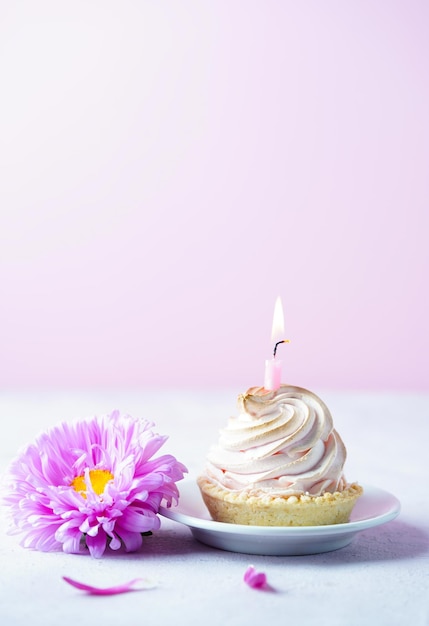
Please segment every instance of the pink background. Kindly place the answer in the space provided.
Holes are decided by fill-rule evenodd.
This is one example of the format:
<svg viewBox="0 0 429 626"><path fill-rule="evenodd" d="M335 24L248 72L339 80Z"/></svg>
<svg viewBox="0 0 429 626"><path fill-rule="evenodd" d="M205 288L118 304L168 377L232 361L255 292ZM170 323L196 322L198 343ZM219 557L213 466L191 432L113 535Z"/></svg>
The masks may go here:
<svg viewBox="0 0 429 626"><path fill-rule="evenodd" d="M123 387L174 386L197 388L225 386L241 389L263 383L264 360L271 352L270 334L275 297L282 296L288 345L280 347L285 381L313 388L429 390L428 333L429 40L428 36L429 4L423 1L291 2L281 0L66 2L0 2L0 387L5 388Z"/></svg>

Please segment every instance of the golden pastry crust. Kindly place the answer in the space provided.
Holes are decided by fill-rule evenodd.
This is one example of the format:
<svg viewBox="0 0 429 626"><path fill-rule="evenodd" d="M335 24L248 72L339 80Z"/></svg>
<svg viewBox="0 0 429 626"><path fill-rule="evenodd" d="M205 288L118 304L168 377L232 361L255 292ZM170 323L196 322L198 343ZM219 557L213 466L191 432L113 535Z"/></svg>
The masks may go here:
<svg viewBox="0 0 429 626"><path fill-rule="evenodd" d="M363 493L363 488L356 483L351 484L344 491L332 493L326 492L318 497L305 494L297 496L272 496L268 494L249 495L245 492L239 492L229 491L213 483L204 476L200 476L197 481L204 501L212 517L216 521L238 524L262 526L315 526L336 524L348 522L353 508L357 500Z"/></svg>

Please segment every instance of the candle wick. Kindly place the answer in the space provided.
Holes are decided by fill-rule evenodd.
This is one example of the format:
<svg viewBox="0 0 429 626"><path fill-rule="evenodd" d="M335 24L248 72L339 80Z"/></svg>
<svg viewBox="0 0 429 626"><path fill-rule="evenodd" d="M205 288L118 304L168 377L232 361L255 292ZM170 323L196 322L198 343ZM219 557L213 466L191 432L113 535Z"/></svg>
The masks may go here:
<svg viewBox="0 0 429 626"><path fill-rule="evenodd" d="M289 340L281 340L277 342L274 347L273 356L275 358L277 350L278 345L284 343L288 343L291 341Z"/></svg>

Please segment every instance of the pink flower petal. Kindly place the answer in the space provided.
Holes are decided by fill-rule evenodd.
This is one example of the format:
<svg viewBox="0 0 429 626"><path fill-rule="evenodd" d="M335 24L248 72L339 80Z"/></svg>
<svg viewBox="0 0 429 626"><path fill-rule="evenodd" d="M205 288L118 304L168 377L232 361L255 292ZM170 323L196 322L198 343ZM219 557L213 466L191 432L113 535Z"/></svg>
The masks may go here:
<svg viewBox="0 0 429 626"><path fill-rule="evenodd" d="M247 569L244 575L244 580L249 586L253 588L258 589L265 587L267 582L266 575L265 573L256 571L253 565L250 565Z"/></svg>
<svg viewBox="0 0 429 626"><path fill-rule="evenodd" d="M76 588L92 595L114 595L138 590L149 589L155 586L141 578L137 578L123 584L111 587L105 588L94 587L94 586L85 584L72 579L64 575L63 578L67 583ZM138 589L133 589L133 586L137 583L145 583Z"/></svg>

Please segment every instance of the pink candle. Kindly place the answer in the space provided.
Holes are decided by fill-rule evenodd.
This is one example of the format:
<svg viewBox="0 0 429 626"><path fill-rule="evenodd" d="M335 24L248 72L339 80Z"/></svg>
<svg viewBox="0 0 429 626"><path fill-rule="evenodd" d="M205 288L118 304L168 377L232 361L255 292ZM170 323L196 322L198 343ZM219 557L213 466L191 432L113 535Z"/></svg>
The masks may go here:
<svg viewBox="0 0 429 626"><path fill-rule="evenodd" d="M282 366L282 361L273 357L272 359L265 361L265 371L264 388L267 390L277 390L280 386L281 382Z"/></svg>
<svg viewBox="0 0 429 626"><path fill-rule="evenodd" d="M289 342L281 338L284 333L284 318L282 305L280 297L278 297L275 304L271 337L272 341L275 345L272 359L266 360L265 365L265 371L264 388L267 390L276 390L280 387L282 371L282 361L276 358L277 347L279 343Z"/></svg>

